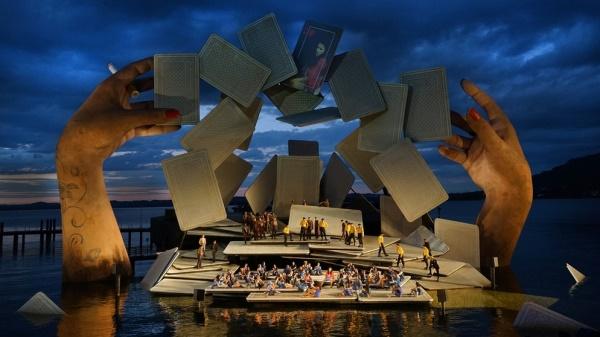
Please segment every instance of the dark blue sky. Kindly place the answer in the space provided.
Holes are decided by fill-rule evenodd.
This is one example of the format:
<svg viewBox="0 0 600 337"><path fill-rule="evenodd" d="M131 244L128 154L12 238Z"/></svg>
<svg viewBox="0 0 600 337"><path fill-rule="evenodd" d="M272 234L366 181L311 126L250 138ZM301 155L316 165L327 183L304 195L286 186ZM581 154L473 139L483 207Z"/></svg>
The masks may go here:
<svg viewBox="0 0 600 337"><path fill-rule="evenodd" d="M65 122L98 83L108 76L106 65L109 61L120 67L134 60L162 52L198 52L210 33L217 33L239 47L236 32L268 12L275 12L291 50L305 20L311 19L345 29L337 52L363 48L377 79L382 82L396 82L400 72L442 65L447 68L451 108L463 113L472 104L459 88L459 80L464 77L473 80L489 92L504 109L515 125L534 172L540 172L574 157L600 151L600 5L598 1L511 1L477 2L449 1L315 2L303 1L226 2L179 1L176 5L163 1L3 1L0 5L0 100L0 204L58 200L54 170L54 148ZM179 140L190 128L185 126L180 132L160 137L136 139L122 147L105 165L108 187L113 199L169 198L159 161L181 151ZM357 123L334 122L306 128L293 128L275 120L279 113L266 101L249 151L240 155L254 165L248 184L272 154L287 154L287 139L311 139L320 141L324 164L336 143L357 127ZM422 153L449 192L475 190L460 167L440 157L436 150L437 143L419 144ZM203 81L201 85L202 117L214 104L218 94ZM334 104L329 94L325 103Z"/></svg>

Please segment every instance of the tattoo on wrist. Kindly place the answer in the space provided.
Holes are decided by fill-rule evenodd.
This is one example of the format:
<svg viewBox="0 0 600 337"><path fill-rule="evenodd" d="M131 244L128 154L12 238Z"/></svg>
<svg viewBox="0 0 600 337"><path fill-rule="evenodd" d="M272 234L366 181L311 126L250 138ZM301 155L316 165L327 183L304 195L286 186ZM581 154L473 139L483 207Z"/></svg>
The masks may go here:
<svg viewBox="0 0 600 337"><path fill-rule="evenodd" d="M70 246L73 248L83 245L84 239L82 235L78 233L75 233L70 236Z"/></svg>
<svg viewBox="0 0 600 337"><path fill-rule="evenodd" d="M86 223L86 215L82 208L75 206L70 206L65 210L63 215L67 223L69 223L72 227L76 228L80 228L84 226Z"/></svg>
<svg viewBox="0 0 600 337"><path fill-rule="evenodd" d="M89 250L84 258L84 261L93 262L97 261L99 257L101 250L100 248L95 248L90 250Z"/></svg>

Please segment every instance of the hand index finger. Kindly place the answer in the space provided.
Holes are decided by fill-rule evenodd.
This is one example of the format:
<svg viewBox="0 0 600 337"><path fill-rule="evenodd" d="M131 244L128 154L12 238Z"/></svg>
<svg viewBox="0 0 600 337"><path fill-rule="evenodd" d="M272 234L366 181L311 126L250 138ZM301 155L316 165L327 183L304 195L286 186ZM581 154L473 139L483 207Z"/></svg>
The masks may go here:
<svg viewBox="0 0 600 337"><path fill-rule="evenodd" d="M135 80L139 76L153 69L154 62L153 57L149 57L144 59L133 62L128 65L114 74L115 77L124 82L128 84Z"/></svg>
<svg viewBox="0 0 600 337"><path fill-rule="evenodd" d="M475 102L485 109L488 115L489 119L507 118L501 109L491 97L477 86L470 80L463 79L460 83L465 93L469 95Z"/></svg>

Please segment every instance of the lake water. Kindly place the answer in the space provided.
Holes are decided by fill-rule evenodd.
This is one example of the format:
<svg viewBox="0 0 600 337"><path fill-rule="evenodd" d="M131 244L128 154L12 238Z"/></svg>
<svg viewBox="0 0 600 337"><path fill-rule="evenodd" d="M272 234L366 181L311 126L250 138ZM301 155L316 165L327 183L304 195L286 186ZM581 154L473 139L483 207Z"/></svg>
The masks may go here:
<svg viewBox="0 0 600 337"><path fill-rule="evenodd" d="M509 336L517 334L511 324L517 312L499 308L481 309L448 309L444 318L434 307L388 307L376 308L340 307L326 308L313 306L253 308L245 305L229 306L210 305L199 307L188 297L170 297L152 296L141 288L138 282L152 262L137 263L136 278L117 302L110 286L104 285L61 288L61 253L38 256L34 247L23 256L12 257L12 243L5 239L4 255L0 260L0 336L190 336L328 336L368 335L375 336ZM594 327L600 327L597 311L600 305L600 265L597 261L600 254L600 199L578 200L536 200L514 256L512 267L522 291L529 294L553 297L560 299L551 308ZM43 291L69 314L65 317L39 325L34 324L15 312L26 300L38 291ZM38 228L40 219L58 217L58 210L38 211L0 211L0 222L5 222L5 228L31 225ZM480 201L451 201L441 208L441 217L473 223L481 204ZM120 225L135 227L149 224L149 218L164 213L162 208L133 209L116 209ZM565 262L569 262L588 276L586 282L572 289L574 281L565 268Z"/></svg>

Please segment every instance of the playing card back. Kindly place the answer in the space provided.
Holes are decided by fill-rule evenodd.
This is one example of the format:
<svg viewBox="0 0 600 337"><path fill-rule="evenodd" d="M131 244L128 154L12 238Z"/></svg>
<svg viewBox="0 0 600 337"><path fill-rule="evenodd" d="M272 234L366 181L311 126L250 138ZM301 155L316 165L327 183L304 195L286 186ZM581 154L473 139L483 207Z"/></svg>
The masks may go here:
<svg viewBox="0 0 600 337"><path fill-rule="evenodd" d="M225 98L200 122L185 135L181 140L182 147L188 151L207 150L213 167L216 168L223 163L230 154L251 135L254 129L254 125L231 98Z"/></svg>
<svg viewBox="0 0 600 337"><path fill-rule="evenodd" d="M421 70L404 73L400 75L400 83L410 85L406 115L405 135L415 142L422 141L442 140L451 136L451 128L450 113L446 73L444 68L433 68L431 69Z"/></svg>
<svg viewBox="0 0 600 337"><path fill-rule="evenodd" d="M336 150L354 170L373 193L375 193L382 189L383 184L371 166L370 160L378 154L376 153L358 149L358 138L359 130L357 129L336 145Z"/></svg>
<svg viewBox="0 0 600 337"><path fill-rule="evenodd" d="M403 129L408 90L408 86L401 84L380 84L380 88L387 105L387 109L378 114L365 117L361 119L358 144L358 148L366 151L383 152L393 145L399 142L403 139Z"/></svg>
<svg viewBox="0 0 600 337"><path fill-rule="evenodd" d="M252 23L243 29L238 35L243 49L253 58L270 69L271 73L262 89L265 90L289 78L297 73L297 69L276 19L275 15L271 13Z"/></svg>
<svg viewBox="0 0 600 337"><path fill-rule="evenodd" d="M224 205L228 205L251 170L253 165L232 153L215 171L216 177Z"/></svg>
<svg viewBox="0 0 600 337"><path fill-rule="evenodd" d="M261 213L265 211L274 198L277 172L277 155L274 155L248 188L246 191L245 196L249 205L254 213Z"/></svg>
<svg viewBox="0 0 600 337"><path fill-rule="evenodd" d="M158 54L154 56L154 108L170 108L177 109L182 115L180 120L176 120L164 124L170 125L187 124L196 124L199 119L199 91L198 68L198 57L194 54Z"/></svg>
<svg viewBox="0 0 600 337"><path fill-rule="evenodd" d="M319 109L297 113L290 115L279 117L278 116L277 120L293 125L297 127L302 127L315 124L322 123L334 120L340 118L340 114L337 108L333 107L327 107L325 108Z"/></svg>
<svg viewBox="0 0 600 337"><path fill-rule="evenodd" d="M207 151L196 151L167 159L161 162L168 187L170 192L180 229L186 231L201 226L202 224L226 219L227 216L214 172Z"/></svg>
<svg viewBox="0 0 600 337"><path fill-rule="evenodd" d="M312 110L322 102L324 98L321 94L317 95L300 90L295 89L282 85L277 85L266 90L265 93L269 99L278 109L283 115L289 115Z"/></svg>
<svg viewBox="0 0 600 337"><path fill-rule="evenodd" d="M408 140L403 140L389 149L385 152L378 155L370 160L371 166L383 183L401 211L408 221L412 222L439 205L448 199L448 195L414 145Z"/></svg>
<svg viewBox="0 0 600 337"><path fill-rule="evenodd" d="M220 37L213 33L202 48L198 56L199 68L199 73L201 78L245 107L249 107L263 86L270 74L271 70Z"/></svg>
<svg viewBox="0 0 600 337"><path fill-rule="evenodd" d="M299 205L305 201L310 205L314 205L318 203L319 199L319 189L321 170L321 162L319 157L310 156L279 156L277 159L277 176L275 194L273 201L273 211L279 216L284 218L289 216L292 200Z"/></svg>
<svg viewBox="0 0 600 337"><path fill-rule="evenodd" d="M319 144L317 141L299 140L293 140L289 139L288 142L288 156L319 156Z"/></svg>
<svg viewBox="0 0 600 337"><path fill-rule="evenodd" d="M379 87L375 80L363 50L358 49L335 56L328 75L330 88L343 121L349 121L385 110L386 105Z"/></svg>
<svg viewBox="0 0 600 337"><path fill-rule="evenodd" d="M345 199L355 180L354 176L350 169L346 166L338 155L334 151L330 157L328 164L321 179L320 186L320 199L323 200L328 199L331 207L342 207L343 202Z"/></svg>

